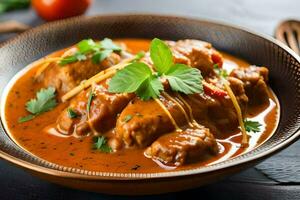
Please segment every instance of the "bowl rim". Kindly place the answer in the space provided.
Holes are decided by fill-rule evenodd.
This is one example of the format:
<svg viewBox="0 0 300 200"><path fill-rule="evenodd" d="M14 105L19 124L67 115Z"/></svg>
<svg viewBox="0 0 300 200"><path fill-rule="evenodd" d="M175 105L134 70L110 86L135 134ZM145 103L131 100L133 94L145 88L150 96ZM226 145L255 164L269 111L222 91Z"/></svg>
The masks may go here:
<svg viewBox="0 0 300 200"><path fill-rule="evenodd" d="M169 172L149 173L104 173L100 175L83 174L53 169L38 165L32 163L13 156L5 152L0 149L0 158L21 167L31 171L62 178L66 178L88 180L122 180L127 181L151 179L172 178L210 173L229 168L244 165L252 161L261 160L279 151L297 141L300 137L300 127L291 136L287 138L281 143L265 151L253 156L244 158L239 160L210 168L197 168L190 170L182 170ZM101 18L130 17L152 17L170 19L174 20L179 19L188 21L201 22L223 26L241 30L247 33L261 38L277 45L288 53L300 63L300 57L288 47L281 42L268 35L256 32L240 26L224 22L219 22L214 20L191 17L186 17L178 15L163 15L159 14L127 13L125 14L109 14L90 16L80 16L43 24L24 32L19 35L0 44L0 48L3 48L7 45L13 44L25 37L37 33L47 27L51 26L56 27L71 23L75 21L78 23L83 23L89 20ZM140 174L137 176L134 174Z"/></svg>

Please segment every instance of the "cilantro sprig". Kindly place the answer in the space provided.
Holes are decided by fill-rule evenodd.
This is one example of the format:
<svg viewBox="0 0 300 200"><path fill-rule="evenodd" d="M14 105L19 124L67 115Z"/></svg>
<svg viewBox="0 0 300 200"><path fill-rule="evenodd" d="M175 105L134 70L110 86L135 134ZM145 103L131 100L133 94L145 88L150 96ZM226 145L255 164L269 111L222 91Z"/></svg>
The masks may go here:
<svg viewBox="0 0 300 200"><path fill-rule="evenodd" d="M106 153L110 153L112 152L112 148L107 144L107 141L105 137L103 136L97 136L99 137L94 137L93 140L94 140L93 147L94 149L99 150L102 152Z"/></svg>
<svg viewBox="0 0 300 200"><path fill-rule="evenodd" d="M99 64L113 52L118 52L122 50L121 47L120 47L113 43L111 39L105 38L105 39L99 42L95 42L95 41L91 39L87 39L80 41L77 45L78 51L73 54L73 55L63 58L59 63L61 66L65 65L79 61L83 61L88 59L87 54L91 55L91 59L94 64Z"/></svg>
<svg viewBox="0 0 300 200"><path fill-rule="evenodd" d="M56 94L55 93L55 88L53 87L48 87L47 89L43 88L39 91L36 94L36 98L32 99L26 103L26 109L30 114L26 116L22 117L19 118L18 122L20 123L25 122L31 120L37 116L45 112L47 112L53 109L57 104L57 102L55 98Z"/></svg>
<svg viewBox="0 0 300 200"><path fill-rule="evenodd" d="M260 131L260 127L263 125L261 124L260 123L256 121L252 121L247 119L244 120L244 125L247 132L253 132L255 133Z"/></svg>
<svg viewBox="0 0 300 200"><path fill-rule="evenodd" d="M116 93L135 93L143 100L148 100L151 98L157 98L164 89L162 82L162 78L167 79L169 83L172 90L177 92L181 92L185 94L201 93L203 92L202 79L203 79L199 70L188 66L183 64L175 64L173 60L173 56L171 50L164 42L156 38L152 40L150 47L150 56L153 63L153 66L156 72L152 72L151 67L144 63L140 62L135 62L130 64L121 70L118 71L112 78L109 83L109 92Z"/></svg>

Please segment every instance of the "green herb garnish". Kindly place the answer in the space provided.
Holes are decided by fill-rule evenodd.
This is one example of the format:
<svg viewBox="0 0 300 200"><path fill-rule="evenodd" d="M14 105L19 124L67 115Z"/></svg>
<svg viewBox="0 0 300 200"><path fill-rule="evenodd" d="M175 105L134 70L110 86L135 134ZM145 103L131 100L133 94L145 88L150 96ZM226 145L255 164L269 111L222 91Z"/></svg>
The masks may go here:
<svg viewBox="0 0 300 200"><path fill-rule="evenodd" d="M19 118L18 122L20 123L25 122L31 120L36 117L36 116L48 111L52 110L57 104L55 97L55 88L53 87L49 87L45 89L45 88L42 89L36 93L36 98L34 99L32 99L26 103L26 110L32 114L30 114L24 117Z"/></svg>
<svg viewBox="0 0 300 200"><path fill-rule="evenodd" d="M94 40L90 39L83 40L81 41L77 44L78 50L77 52L70 56L68 56L62 59L59 63L61 66L72 63L79 61L82 61L87 59L87 55L90 54L92 59L93 64L98 64L108 57L111 53L115 51L117 52L122 50L120 47L113 43L111 39L105 38L105 39L99 42L95 42Z"/></svg>
<svg viewBox="0 0 300 200"><path fill-rule="evenodd" d="M33 115L29 114L29 115L22 117L21 116L18 120L19 123L23 123L24 122L29 121L35 118L35 115Z"/></svg>
<svg viewBox="0 0 300 200"><path fill-rule="evenodd" d="M147 100L151 98L157 98L161 91L165 90L164 89L160 78L164 78L168 80L172 90L177 92L181 92L185 94L201 93L203 92L202 79L203 79L199 70L188 66L183 64L174 64L173 59L172 53L169 47L162 41L156 38L152 40L150 48L150 56L157 72L158 73L153 73L148 65L144 63L140 62L135 62L118 71L109 83L109 92L118 93L124 92L129 93L135 92L142 100Z"/></svg>
<svg viewBox="0 0 300 200"><path fill-rule="evenodd" d="M151 59L153 62L157 71L160 73L166 73L171 68L174 63L173 62L173 56L171 51L169 47L162 41L156 38L152 40L150 47L150 55Z"/></svg>
<svg viewBox="0 0 300 200"><path fill-rule="evenodd" d="M255 133L255 132L259 132L260 131L260 127L263 125L256 121L253 121L245 119L244 121L244 125L247 132L251 132L251 131Z"/></svg>
<svg viewBox="0 0 300 200"><path fill-rule="evenodd" d="M85 53L83 54L89 53L93 51L98 51L96 50L100 49L100 44L95 42L94 40L90 39L87 39L80 41L77 45L78 48L80 53Z"/></svg>
<svg viewBox="0 0 300 200"><path fill-rule="evenodd" d="M135 92L141 99L146 100L157 97L163 89L163 85L162 84L155 75L153 75L149 67L144 63L138 62L133 63L121 70L119 70L109 83L109 92L120 93L124 92L129 93Z"/></svg>
<svg viewBox="0 0 300 200"><path fill-rule="evenodd" d="M67 110L68 116L69 118L74 119L72 118L77 118L78 115L77 114L72 108L68 108Z"/></svg>
<svg viewBox="0 0 300 200"><path fill-rule="evenodd" d="M165 75L173 91L180 92L187 94L201 93L203 92L202 79L203 79L199 70L195 68L192 68L182 64L174 64L170 69Z"/></svg>
<svg viewBox="0 0 300 200"><path fill-rule="evenodd" d="M132 62L136 62L143 58L145 56L145 52L143 51L141 51L137 53L132 61Z"/></svg>
<svg viewBox="0 0 300 200"><path fill-rule="evenodd" d="M99 137L94 137L94 142L93 146L95 150L96 149L106 153L108 153L112 152L112 148L109 146L108 146L106 138L103 136L97 136Z"/></svg>
<svg viewBox="0 0 300 200"><path fill-rule="evenodd" d="M0 5L0 14L4 13L4 12L12 10L28 8L30 5L30 0L1 0Z"/></svg>
<svg viewBox="0 0 300 200"><path fill-rule="evenodd" d="M130 115L126 115L123 119L123 122L126 123L130 121L133 117L133 116L129 114Z"/></svg>
<svg viewBox="0 0 300 200"><path fill-rule="evenodd" d="M92 57L92 61L94 64L98 64L100 63L106 58L113 52L113 50L107 49L108 50L99 51L95 52L93 56Z"/></svg>
<svg viewBox="0 0 300 200"><path fill-rule="evenodd" d="M215 64L213 67L216 74L221 77L226 79L228 76L228 74L226 70L221 68L220 68L218 64Z"/></svg>
<svg viewBox="0 0 300 200"><path fill-rule="evenodd" d="M70 56L68 56L63 59L58 63L61 65L67 65L67 64L79 61L83 61L87 59L86 55L82 53L78 52L77 51L74 55Z"/></svg>
<svg viewBox="0 0 300 200"><path fill-rule="evenodd" d="M120 47L114 43L113 42L111 39L107 38L106 38L100 42L101 47L104 49L109 49L115 51L120 51L122 50L121 47Z"/></svg>
<svg viewBox="0 0 300 200"><path fill-rule="evenodd" d="M93 91L91 90L88 97L87 107L86 108L88 114L89 114L91 105L91 103L95 95Z"/></svg>

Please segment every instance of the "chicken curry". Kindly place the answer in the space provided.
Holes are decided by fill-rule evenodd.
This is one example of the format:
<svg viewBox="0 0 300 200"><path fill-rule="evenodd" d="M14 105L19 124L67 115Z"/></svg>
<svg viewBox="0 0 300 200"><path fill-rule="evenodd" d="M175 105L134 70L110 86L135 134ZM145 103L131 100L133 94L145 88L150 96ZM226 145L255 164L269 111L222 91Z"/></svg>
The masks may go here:
<svg viewBox="0 0 300 200"><path fill-rule="evenodd" d="M268 68L261 66L250 65L243 60L214 49L210 43L198 40L187 39L176 41L163 41L156 38L152 40L142 39L119 39L113 41L107 38L100 41L86 39L71 47L53 53L35 62L16 75L5 98L5 107L3 120L8 133L17 144L32 154L40 158L59 165L87 170L111 172L162 172L168 170L176 170L189 169L209 165L226 160L251 150L266 141L273 133L277 125L279 117L279 104L273 92L268 86Z"/></svg>

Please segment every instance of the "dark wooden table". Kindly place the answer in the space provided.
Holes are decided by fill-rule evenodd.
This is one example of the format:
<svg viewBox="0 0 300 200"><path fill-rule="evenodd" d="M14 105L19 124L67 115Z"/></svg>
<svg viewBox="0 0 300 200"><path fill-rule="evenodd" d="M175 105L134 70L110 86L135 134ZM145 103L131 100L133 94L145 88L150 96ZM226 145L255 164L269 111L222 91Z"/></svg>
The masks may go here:
<svg viewBox="0 0 300 200"><path fill-rule="evenodd" d="M63 199L150 199L175 199L186 198L187 195L191 195L199 199L247 199L276 199L280 200L289 199L293 200L300 199L300 140L290 147L253 168L247 170L218 183L205 186L197 189L176 193L167 194L156 196L134 197L113 196L84 192L65 188L36 178L4 161L0 161L0 185L1 191L0 200L13 199L41 199L45 200L52 199L58 200ZM225 1L211 0L120 0L95 0L92 8L88 11L88 15L119 13L133 13L140 12L189 16L228 22L246 27L262 33L273 35L276 25L282 20L289 18L300 19L300 0L229 0ZM13 19L23 22L31 26L36 26L45 22L38 18L32 10L11 12L0 16L0 21L4 20ZM1 35L0 40L1 42L15 35Z"/></svg>

